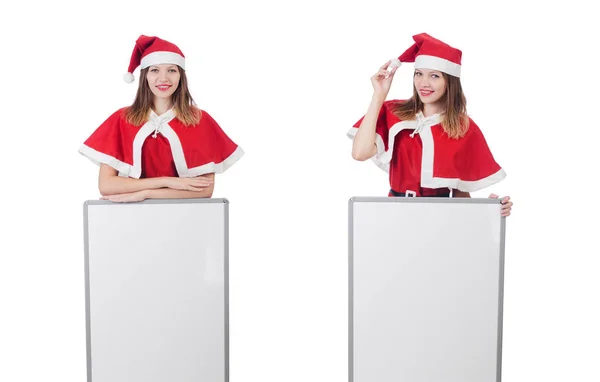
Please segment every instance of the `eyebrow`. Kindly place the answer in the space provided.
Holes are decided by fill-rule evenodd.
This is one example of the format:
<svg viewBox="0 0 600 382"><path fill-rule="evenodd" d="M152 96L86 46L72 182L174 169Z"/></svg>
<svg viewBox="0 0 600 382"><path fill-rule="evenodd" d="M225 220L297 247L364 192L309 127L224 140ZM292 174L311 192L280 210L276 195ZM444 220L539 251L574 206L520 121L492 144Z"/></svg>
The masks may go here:
<svg viewBox="0 0 600 382"><path fill-rule="evenodd" d="M431 74L442 75L442 72L437 70L428 70L428 74ZM424 73L419 69L415 69L415 72Z"/></svg>
<svg viewBox="0 0 600 382"><path fill-rule="evenodd" d="M170 65L165 68L167 69L176 69L178 68L177 65ZM153 65L148 68L150 69L161 69L158 66L154 65Z"/></svg>

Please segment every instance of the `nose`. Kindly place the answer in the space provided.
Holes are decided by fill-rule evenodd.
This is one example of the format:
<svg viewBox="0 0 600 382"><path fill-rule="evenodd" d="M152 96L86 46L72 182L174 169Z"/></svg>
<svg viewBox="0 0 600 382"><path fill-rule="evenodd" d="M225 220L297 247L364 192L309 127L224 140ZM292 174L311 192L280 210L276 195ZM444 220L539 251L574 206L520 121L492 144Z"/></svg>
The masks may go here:
<svg viewBox="0 0 600 382"><path fill-rule="evenodd" d="M165 82L167 79L167 71L163 70L159 70L158 80L162 82Z"/></svg>
<svg viewBox="0 0 600 382"><path fill-rule="evenodd" d="M429 87L429 80L428 76L422 75L417 79L420 88L421 87Z"/></svg>

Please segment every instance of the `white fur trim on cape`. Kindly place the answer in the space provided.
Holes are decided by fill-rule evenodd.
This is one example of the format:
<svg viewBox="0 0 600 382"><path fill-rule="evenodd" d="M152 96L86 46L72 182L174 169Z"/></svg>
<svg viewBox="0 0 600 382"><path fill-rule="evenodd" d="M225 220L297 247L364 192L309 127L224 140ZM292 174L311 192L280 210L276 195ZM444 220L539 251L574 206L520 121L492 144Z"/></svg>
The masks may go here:
<svg viewBox="0 0 600 382"><path fill-rule="evenodd" d="M213 173L218 174L222 173L230 167L241 158L244 154L243 150L238 146L234 152L227 158L223 161L219 163L210 162L201 166L195 167L188 170L187 177L194 177L208 173Z"/></svg>
<svg viewBox="0 0 600 382"><path fill-rule="evenodd" d="M83 155L89 159L94 163L99 166L102 164L105 164L119 171L119 176L123 176L128 177L131 171L132 166L117 159L113 157L100 152L84 144L78 149L79 153Z"/></svg>

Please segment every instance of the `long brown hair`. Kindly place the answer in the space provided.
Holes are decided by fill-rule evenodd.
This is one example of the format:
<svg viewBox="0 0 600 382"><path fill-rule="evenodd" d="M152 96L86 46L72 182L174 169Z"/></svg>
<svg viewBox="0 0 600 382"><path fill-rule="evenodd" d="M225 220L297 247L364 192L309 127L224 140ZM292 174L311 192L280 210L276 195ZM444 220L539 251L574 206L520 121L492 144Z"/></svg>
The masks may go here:
<svg viewBox="0 0 600 382"><path fill-rule="evenodd" d="M466 101L459 78L442 72L442 74L446 82L446 90L440 101L445 103L445 110L441 116L441 125L450 138L458 139L464 136L468 129L469 123L469 119L466 113ZM416 89L413 84L413 96L407 101L394 105L392 112L402 120L414 120L418 112L423 111L424 105L419 97Z"/></svg>
<svg viewBox="0 0 600 382"><path fill-rule="evenodd" d="M195 106L195 102L191 96L187 83L187 78L184 69L178 66L180 74L180 79L178 87L172 96L173 107L176 117L186 126L195 125L200 121L201 113L199 109ZM149 68L144 68L140 72L138 88L134 102L126 111L125 116L127 121L135 126L139 126L147 122L149 113L153 104L154 95L150 89L146 79Z"/></svg>

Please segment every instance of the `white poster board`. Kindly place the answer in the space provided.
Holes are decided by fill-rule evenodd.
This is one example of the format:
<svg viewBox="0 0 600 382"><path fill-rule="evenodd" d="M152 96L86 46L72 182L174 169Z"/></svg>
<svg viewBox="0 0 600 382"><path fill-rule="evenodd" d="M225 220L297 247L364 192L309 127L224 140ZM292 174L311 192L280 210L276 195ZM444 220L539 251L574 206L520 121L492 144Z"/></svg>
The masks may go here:
<svg viewBox="0 0 600 382"><path fill-rule="evenodd" d="M88 382L137 382L194 381L228 382L228 202L224 199L188 199L184 200L148 200L138 203L114 203L107 201L88 201L84 205L87 355Z"/></svg>
<svg viewBox="0 0 600 382"><path fill-rule="evenodd" d="M349 382L499 382L501 377L501 349L505 219L500 215L501 205L498 199L442 198L382 198L356 197L349 201Z"/></svg>

